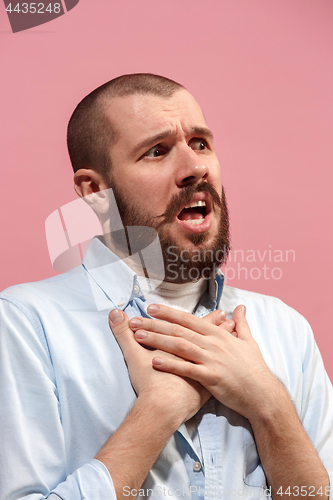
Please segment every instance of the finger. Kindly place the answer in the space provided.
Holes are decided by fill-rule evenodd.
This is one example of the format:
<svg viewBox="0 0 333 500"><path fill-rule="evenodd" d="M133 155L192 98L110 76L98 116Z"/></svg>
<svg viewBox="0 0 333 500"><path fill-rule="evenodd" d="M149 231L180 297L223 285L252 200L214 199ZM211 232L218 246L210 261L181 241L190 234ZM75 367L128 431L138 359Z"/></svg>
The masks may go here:
<svg viewBox="0 0 333 500"><path fill-rule="evenodd" d="M174 323L186 327L199 333L203 333L202 328L203 326L206 333L209 327L207 322L203 322L197 317L192 314L183 311L177 310L167 306L161 305L153 304L148 307L147 311L152 317L164 320L170 323ZM200 329L200 322L202 327Z"/></svg>
<svg viewBox="0 0 333 500"><path fill-rule="evenodd" d="M199 347L183 338L177 338L165 335L157 334L153 332L149 332L142 330L137 330L134 337L141 344L148 345L166 353L172 354L181 358L197 363L202 362L203 354L203 350Z"/></svg>
<svg viewBox="0 0 333 500"><path fill-rule="evenodd" d="M132 329L134 331L140 328L144 328L153 331L158 331L160 324L175 324L170 322L159 320L161 321L152 320L148 318L136 317L130 320L130 326ZM223 311L217 310L210 313L204 317L199 319L203 321L215 326L219 326L223 324L227 321L227 328L234 327L234 322L231 320L226 320L226 313ZM198 317L196 317L198 321Z"/></svg>
<svg viewBox="0 0 333 500"><path fill-rule="evenodd" d="M112 331L123 353L125 360L130 362L132 356L138 356L138 347L140 353L142 352L138 343L134 341L133 337L133 333L129 326L129 321L127 315L123 311L116 309L110 311L109 316L109 323Z"/></svg>
<svg viewBox="0 0 333 500"><path fill-rule="evenodd" d="M200 380L204 378L204 374L205 370L203 365L198 365L194 363L180 359L176 357L164 356L155 356L152 360L152 364L155 369L166 372L170 373L196 381L200 382Z"/></svg>
<svg viewBox="0 0 333 500"><path fill-rule="evenodd" d="M202 335L211 335L213 332L220 335L220 328L218 328L208 320L205 321L204 318L199 318L192 314L177 310L167 306L161 305L153 304L148 307L147 312L152 316L159 319L164 320L170 323L178 324ZM215 332L214 332L213 328L216 328Z"/></svg>
<svg viewBox="0 0 333 500"><path fill-rule="evenodd" d="M197 333L189 329L177 324L161 320L157 320L146 318L137 317L130 320L129 326L135 333L138 329L168 336L173 337L179 337L202 347L204 342L203 337Z"/></svg>
<svg viewBox="0 0 333 500"><path fill-rule="evenodd" d="M220 326L226 319L226 314L224 311L220 310L215 310L203 317L202 320L210 323L216 326Z"/></svg>
<svg viewBox="0 0 333 500"><path fill-rule="evenodd" d="M251 332L246 319L246 308L244 305L240 305L235 308L235 309L232 317L235 322L235 329L237 333L238 338L245 340L251 339L253 338L251 334Z"/></svg>
<svg viewBox="0 0 333 500"><path fill-rule="evenodd" d="M202 319L203 321L207 321L207 322L216 326L219 326L223 328L233 335L237 337L237 334L234 329L235 327L235 323L234 321L230 319L226 319L226 314L224 311L220 310L216 310L203 317Z"/></svg>
<svg viewBox="0 0 333 500"><path fill-rule="evenodd" d="M221 328L225 329L227 332L232 333L233 333L235 328L235 324L234 320L230 319L226 319L220 327Z"/></svg>

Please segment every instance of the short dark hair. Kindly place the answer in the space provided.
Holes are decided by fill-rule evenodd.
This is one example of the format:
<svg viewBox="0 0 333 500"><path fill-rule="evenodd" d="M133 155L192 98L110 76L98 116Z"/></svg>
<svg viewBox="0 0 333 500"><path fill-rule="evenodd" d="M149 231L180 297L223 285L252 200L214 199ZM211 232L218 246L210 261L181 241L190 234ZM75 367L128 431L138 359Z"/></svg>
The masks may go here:
<svg viewBox="0 0 333 500"><path fill-rule="evenodd" d="M74 173L81 168L91 168L100 173L107 179L110 177L111 160L109 152L110 148L117 138L117 132L105 114L105 105L111 97L119 97L136 94L150 94L168 98L178 90L185 89L182 85L168 78L148 73L139 73L120 76L105 83L87 95L76 107L69 121L67 132L67 146Z"/></svg>

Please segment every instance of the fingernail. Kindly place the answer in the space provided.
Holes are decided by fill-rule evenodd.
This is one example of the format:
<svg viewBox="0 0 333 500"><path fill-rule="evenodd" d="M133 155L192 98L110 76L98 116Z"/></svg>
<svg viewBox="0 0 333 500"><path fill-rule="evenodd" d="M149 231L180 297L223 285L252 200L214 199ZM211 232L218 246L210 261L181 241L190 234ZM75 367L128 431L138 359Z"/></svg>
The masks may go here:
<svg viewBox="0 0 333 500"><path fill-rule="evenodd" d="M155 366L159 366L163 365L164 361L163 359L158 357L154 357L152 361Z"/></svg>
<svg viewBox="0 0 333 500"><path fill-rule="evenodd" d="M143 326L143 321L141 319L135 318L130 320L130 326L134 328L139 328Z"/></svg>
<svg viewBox="0 0 333 500"><path fill-rule="evenodd" d="M221 321L224 321L226 318L226 313L223 311L219 311L218 316Z"/></svg>
<svg viewBox="0 0 333 500"><path fill-rule="evenodd" d="M139 339L143 339L147 338L147 333L144 331L137 331L136 333L136 337Z"/></svg>
<svg viewBox="0 0 333 500"><path fill-rule="evenodd" d="M148 314L152 314L150 315L156 314L159 310L159 306L155 305L150 305L147 309Z"/></svg>
<svg viewBox="0 0 333 500"><path fill-rule="evenodd" d="M122 322L124 318L123 312L121 310L115 309L109 313L109 317L112 323L115 324Z"/></svg>
<svg viewBox="0 0 333 500"><path fill-rule="evenodd" d="M246 314L246 308L243 304L241 308L242 310L242 312L245 317Z"/></svg>

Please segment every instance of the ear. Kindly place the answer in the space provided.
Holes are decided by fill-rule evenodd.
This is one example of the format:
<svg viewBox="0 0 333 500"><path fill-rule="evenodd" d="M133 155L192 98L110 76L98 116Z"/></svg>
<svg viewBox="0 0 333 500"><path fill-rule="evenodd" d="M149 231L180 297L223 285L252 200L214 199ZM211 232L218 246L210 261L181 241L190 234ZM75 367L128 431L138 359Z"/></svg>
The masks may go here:
<svg viewBox="0 0 333 500"><path fill-rule="evenodd" d="M83 198L86 203L98 214L107 213L109 208L109 202L108 191L109 187L106 183L104 177L93 169L85 168L77 171L74 176L74 188L79 197Z"/></svg>

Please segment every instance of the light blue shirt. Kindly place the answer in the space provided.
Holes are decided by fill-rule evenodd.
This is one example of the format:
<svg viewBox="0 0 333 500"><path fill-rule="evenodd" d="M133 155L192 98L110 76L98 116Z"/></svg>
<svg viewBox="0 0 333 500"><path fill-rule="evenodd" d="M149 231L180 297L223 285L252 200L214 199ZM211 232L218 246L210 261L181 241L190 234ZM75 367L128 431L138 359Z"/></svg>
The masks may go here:
<svg viewBox="0 0 333 500"><path fill-rule="evenodd" d="M111 253L98 239L94 239L85 256L82 266L68 273L40 282L11 287L0 295L0 499L51 500L116 500L111 476L104 465L93 458L125 418L136 397L130 382L123 355L108 325L108 312L113 308L121 308L131 317L145 314L143 297L135 273L121 261L113 258ZM198 437L202 453L197 453L184 423L170 439L139 492L140 496L172 500L179 498L200 499L267 498L266 483L249 422L243 417L211 398L196 415ZM223 276L218 275L200 301L196 314L201 317L218 306L230 315L238 303L247 305L247 318L252 332L270 369L286 385L304 426L330 475L331 485L333 474L333 391L309 326L303 317L277 299L224 286L222 300ZM130 491L124 484L124 494L131 500Z"/></svg>

